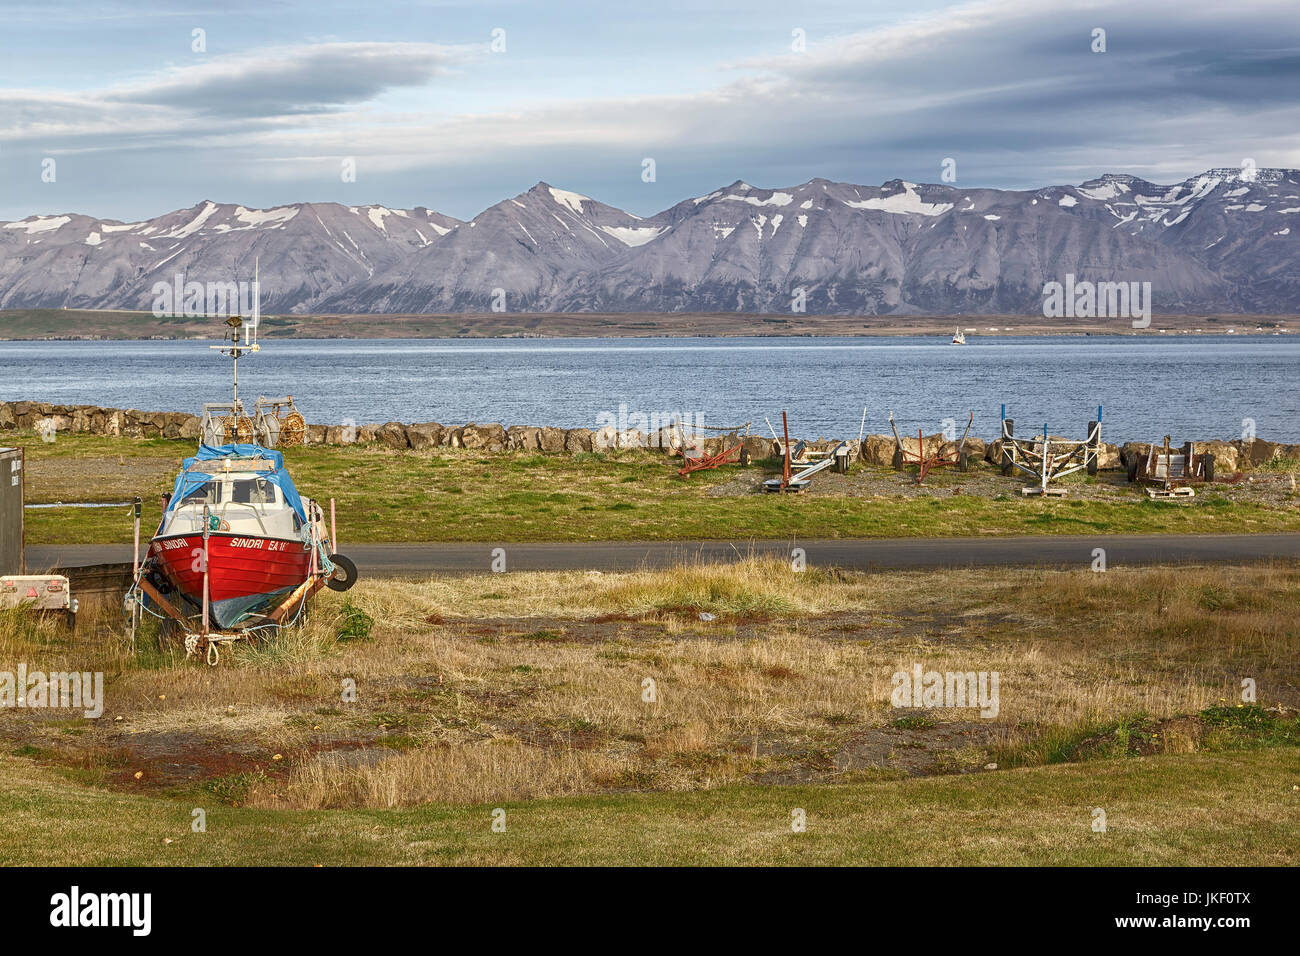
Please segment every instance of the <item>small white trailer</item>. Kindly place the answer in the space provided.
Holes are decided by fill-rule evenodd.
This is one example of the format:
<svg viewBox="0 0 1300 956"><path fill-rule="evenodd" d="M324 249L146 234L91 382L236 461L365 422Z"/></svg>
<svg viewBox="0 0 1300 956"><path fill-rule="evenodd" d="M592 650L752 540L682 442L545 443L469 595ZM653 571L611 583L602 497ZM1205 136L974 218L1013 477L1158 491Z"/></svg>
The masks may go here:
<svg viewBox="0 0 1300 956"><path fill-rule="evenodd" d="M69 579L64 575L51 574L47 575L7 575L0 577L0 610L18 608L41 612L54 612L64 615L70 628L75 626L78 603L72 596Z"/></svg>

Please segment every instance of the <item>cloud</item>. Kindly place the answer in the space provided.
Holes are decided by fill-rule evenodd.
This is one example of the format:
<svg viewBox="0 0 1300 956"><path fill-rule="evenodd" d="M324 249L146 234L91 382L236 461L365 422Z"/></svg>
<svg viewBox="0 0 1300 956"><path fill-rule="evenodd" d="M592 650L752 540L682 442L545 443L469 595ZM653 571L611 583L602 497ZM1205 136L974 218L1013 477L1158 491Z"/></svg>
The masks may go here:
<svg viewBox="0 0 1300 956"><path fill-rule="evenodd" d="M463 57L463 52L444 46L420 43L354 43L334 42L308 46L262 49L253 53L227 56L194 66L176 68L133 88L113 90L101 96L103 102L175 107L195 114L228 117L272 117L335 110L345 105L367 102L394 88L424 86Z"/></svg>
<svg viewBox="0 0 1300 956"><path fill-rule="evenodd" d="M338 112L377 100L386 92L405 87L421 87L447 73L468 56L466 48L420 43L331 43L265 48L252 53L214 57L193 65L168 69L135 84L73 94L40 90L0 90L0 133L8 143L38 142L55 151L87 149L132 149L170 134L189 142L210 132L230 142L257 135L265 122L292 123L295 117Z"/></svg>
<svg viewBox="0 0 1300 956"><path fill-rule="evenodd" d="M275 202L302 199L302 183L336 179L339 156L355 157L371 186L426 190L387 201L434 205L445 195L470 202L455 186L495 169L506 179L486 195L542 178L647 212L650 191L639 180L641 157L656 157L660 177L678 195L736 179L776 186L819 176L867 183L902 177L934 181L945 157L957 158L960 185L1025 186L1087 179L1103 171L1127 171L1165 182L1251 157L1260 165L1300 166L1300 106L1293 92L1300 77L1300 27L1287 2L1263 0L1223 9L1215 0L1131 4L1123 0L997 0L947 9L890 26L810 40L807 50L723 64L723 82L675 96L546 98L518 88L480 111L452 113L388 92L432 88L447 79L469 87L494 58L477 48L410 43L333 43L271 48L163 71L131 85L71 94L0 90L0 136L55 152L130 153L143 171L174 163L186 148L204 155L196 169L224 165L224 176L279 184ZM1106 53L1092 53L1092 31L1106 30ZM462 205L444 210L465 218L477 211Z"/></svg>

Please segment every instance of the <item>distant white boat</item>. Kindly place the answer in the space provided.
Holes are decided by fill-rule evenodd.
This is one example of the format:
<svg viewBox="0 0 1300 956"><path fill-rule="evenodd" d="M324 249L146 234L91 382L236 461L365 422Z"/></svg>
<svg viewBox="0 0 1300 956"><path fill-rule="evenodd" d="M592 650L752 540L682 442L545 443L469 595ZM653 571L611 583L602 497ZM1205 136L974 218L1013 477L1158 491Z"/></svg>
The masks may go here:
<svg viewBox="0 0 1300 956"><path fill-rule="evenodd" d="M955 344L962 345L966 344L966 339L963 331L959 327L954 333L951 344Z"/></svg>

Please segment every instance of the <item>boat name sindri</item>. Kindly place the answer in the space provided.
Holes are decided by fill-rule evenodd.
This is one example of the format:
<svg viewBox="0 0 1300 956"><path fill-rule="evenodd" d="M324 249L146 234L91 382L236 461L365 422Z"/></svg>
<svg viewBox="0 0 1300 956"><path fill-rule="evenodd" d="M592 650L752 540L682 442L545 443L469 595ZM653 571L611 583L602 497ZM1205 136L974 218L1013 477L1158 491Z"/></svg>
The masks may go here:
<svg viewBox="0 0 1300 956"><path fill-rule="evenodd" d="M227 541L230 548L253 549L271 551L287 551L291 542L266 539L250 538L231 538ZM187 547L190 543L188 538L178 538L174 539L166 539L156 542L159 549L172 550Z"/></svg>
<svg viewBox="0 0 1300 956"><path fill-rule="evenodd" d="M236 548L259 549L270 551L281 551L288 550L289 542L268 539L252 538L234 538L229 541L230 547Z"/></svg>

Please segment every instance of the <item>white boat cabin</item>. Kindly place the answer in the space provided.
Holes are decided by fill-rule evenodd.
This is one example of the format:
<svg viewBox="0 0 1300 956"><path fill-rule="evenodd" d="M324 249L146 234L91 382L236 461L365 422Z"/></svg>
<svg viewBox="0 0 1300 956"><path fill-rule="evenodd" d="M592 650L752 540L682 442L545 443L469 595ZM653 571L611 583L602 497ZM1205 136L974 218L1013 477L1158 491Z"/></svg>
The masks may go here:
<svg viewBox="0 0 1300 956"><path fill-rule="evenodd" d="M211 480L192 490L179 502L173 504L164 521L160 535L202 533L204 506L215 522L210 521L211 530L245 535L289 539L301 539L304 525L291 505L286 501L282 490L258 471L230 470L214 475Z"/></svg>

